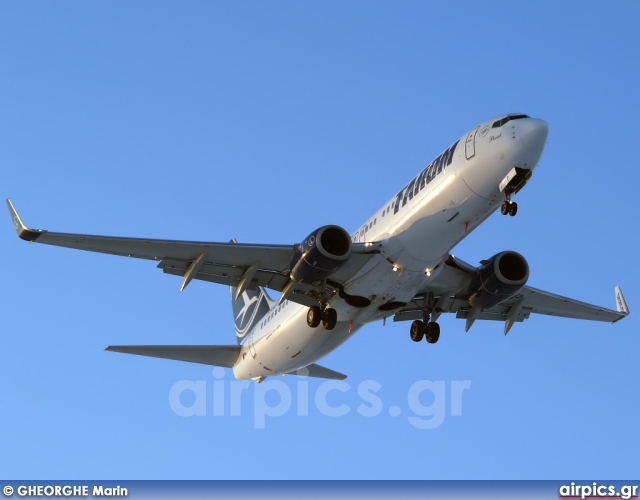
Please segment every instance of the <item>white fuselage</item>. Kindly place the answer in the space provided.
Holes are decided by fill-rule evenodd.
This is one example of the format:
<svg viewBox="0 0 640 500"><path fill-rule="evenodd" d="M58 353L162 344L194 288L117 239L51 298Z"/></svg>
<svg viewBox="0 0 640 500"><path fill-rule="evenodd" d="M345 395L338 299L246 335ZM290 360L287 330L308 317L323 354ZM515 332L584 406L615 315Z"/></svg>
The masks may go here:
<svg viewBox="0 0 640 500"><path fill-rule="evenodd" d="M458 140L453 151L449 148L388 201L350 237L354 243L375 242L378 254L343 287L347 294L368 297L372 302L366 309L350 306L336 294L329 303L338 313L338 323L333 331L308 327L306 319L308 307L288 301L274 307L245 337L240 356L233 369L236 379L255 379L294 371L313 363L340 345L365 324L392 315L393 311L379 309L381 305L394 301L407 303L436 277L451 249L497 209L506 197L499 187L500 183L514 167L535 169L545 144L548 128L545 121L526 117L510 120L500 126L493 126L500 118L483 123Z"/></svg>

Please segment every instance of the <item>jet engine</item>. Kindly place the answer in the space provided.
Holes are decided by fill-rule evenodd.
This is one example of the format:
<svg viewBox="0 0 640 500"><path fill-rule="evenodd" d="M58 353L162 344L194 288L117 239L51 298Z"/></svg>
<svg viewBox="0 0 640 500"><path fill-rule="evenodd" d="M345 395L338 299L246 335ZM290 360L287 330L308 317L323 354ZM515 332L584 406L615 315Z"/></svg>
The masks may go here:
<svg viewBox="0 0 640 500"><path fill-rule="evenodd" d="M351 255L351 240L349 235L343 228L333 225L326 225L314 231L297 247L290 264L290 278L294 281L301 283L311 283L329 276L341 268Z"/></svg>
<svg viewBox="0 0 640 500"><path fill-rule="evenodd" d="M527 282L529 275L529 266L524 257L515 251L504 251L493 256L487 261L482 261L482 266L478 268L476 276L472 283L472 293L469 299L470 304L481 309L488 309L517 293Z"/></svg>

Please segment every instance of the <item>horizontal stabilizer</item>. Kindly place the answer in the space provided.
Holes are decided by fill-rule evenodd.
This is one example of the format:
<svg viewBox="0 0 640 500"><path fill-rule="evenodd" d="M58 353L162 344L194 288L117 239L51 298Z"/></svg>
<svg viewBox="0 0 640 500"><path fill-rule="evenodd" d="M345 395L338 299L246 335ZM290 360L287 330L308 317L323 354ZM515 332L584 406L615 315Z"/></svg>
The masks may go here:
<svg viewBox="0 0 640 500"><path fill-rule="evenodd" d="M289 372L292 374L302 376L307 376L317 378L321 378L337 380L343 380L347 378L347 376L341 373L332 370L317 364L311 364L303 368L302 368L294 372Z"/></svg>
<svg viewBox="0 0 640 500"><path fill-rule="evenodd" d="M235 364L240 352L240 345L222 345L218 346L204 345L131 345L129 346L109 346L104 349L109 351L133 354L168 359L225 367L230 368Z"/></svg>

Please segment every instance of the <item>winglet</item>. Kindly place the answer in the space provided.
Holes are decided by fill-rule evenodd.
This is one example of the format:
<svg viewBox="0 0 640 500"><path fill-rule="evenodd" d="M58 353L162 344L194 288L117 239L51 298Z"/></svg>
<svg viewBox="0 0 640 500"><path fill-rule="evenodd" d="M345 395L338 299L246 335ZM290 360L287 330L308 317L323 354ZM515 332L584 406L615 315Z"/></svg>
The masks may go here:
<svg viewBox="0 0 640 500"><path fill-rule="evenodd" d="M617 311L628 315L630 312L628 308L627 304L621 290L619 286L616 286L615 289L616 301Z"/></svg>
<svg viewBox="0 0 640 500"><path fill-rule="evenodd" d="M13 223L17 233L20 238L26 241L32 242L36 240L40 235L47 231L41 230L33 230L24 225L13 205L9 198L6 201L8 206Z"/></svg>

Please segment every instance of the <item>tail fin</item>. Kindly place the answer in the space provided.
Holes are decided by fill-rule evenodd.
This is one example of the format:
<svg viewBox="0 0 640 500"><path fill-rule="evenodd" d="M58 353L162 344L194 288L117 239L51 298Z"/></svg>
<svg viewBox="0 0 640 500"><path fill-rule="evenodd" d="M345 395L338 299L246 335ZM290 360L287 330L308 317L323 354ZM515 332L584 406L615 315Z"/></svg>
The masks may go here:
<svg viewBox="0 0 640 500"><path fill-rule="evenodd" d="M254 290L244 290L236 300L237 291L237 287L230 287L233 314L238 344L240 344L244 338L251 330L270 310L275 303L268 296L264 288L258 287Z"/></svg>

